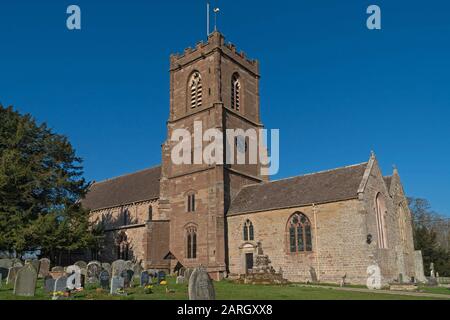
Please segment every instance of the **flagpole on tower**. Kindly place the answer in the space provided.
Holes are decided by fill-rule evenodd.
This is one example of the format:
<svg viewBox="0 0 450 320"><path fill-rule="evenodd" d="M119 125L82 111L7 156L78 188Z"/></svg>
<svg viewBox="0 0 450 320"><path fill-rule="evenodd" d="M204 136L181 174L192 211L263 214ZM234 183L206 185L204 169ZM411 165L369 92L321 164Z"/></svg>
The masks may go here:
<svg viewBox="0 0 450 320"><path fill-rule="evenodd" d="M211 3L207 2L207 37L209 37L210 31L210 4Z"/></svg>

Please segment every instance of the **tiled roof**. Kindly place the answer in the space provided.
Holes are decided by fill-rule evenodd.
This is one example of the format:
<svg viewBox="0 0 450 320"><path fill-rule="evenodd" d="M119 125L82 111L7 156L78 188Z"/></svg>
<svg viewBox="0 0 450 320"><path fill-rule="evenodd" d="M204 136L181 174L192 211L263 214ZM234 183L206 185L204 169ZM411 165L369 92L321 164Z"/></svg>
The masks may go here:
<svg viewBox="0 0 450 320"><path fill-rule="evenodd" d="M258 184L248 186L243 188L233 200L227 215L233 215L246 212L253 212L306 205L324 203L357 198L358 194L357 192L367 166L367 162L361 164L300 176Z"/></svg>
<svg viewBox="0 0 450 320"><path fill-rule="evenodd" d="M140 201L150 200L159 198L159 194L160 186L159 181L161 173L161 167L159 166L114 178L92 184L86 196L82 201L83 206L91 210L95 210L113 207Z"/></svg>

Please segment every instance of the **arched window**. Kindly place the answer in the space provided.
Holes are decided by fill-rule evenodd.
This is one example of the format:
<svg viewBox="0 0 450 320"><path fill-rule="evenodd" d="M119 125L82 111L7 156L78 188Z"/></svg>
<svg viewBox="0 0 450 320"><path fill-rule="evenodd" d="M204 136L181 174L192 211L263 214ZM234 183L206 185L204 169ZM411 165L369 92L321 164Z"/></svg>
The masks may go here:
<svg viewBox="0 0 450 320"><path fill-rule="evenodd" d="M377 228L378 240L378 244L379 248L387 248L386 234L385 221L385 216L387 211L384 196L380 193L378 193L376 197L376 202L375 200L376 208L376 220Z"/></svg>
<svg viewBox="0 0 450 320"><path fill-rule="evenodd" d="M240 81L239 76L236 72L232 77L231 86L231 91L232 89L231 96L231 108L236 110L237 111L241 110L240 109L241 97L241 85Z"/></svg>
<svg viewBox="0 0 450 320"><path fill-rule="evenodd" d="M196 228L191 226L187 228L186 232L187 240L187 251L186 249L187 254L186 255L187 259L194 259L196 258L197 244L197 232Z"/></svg>
<svg viewBox="0 0 450 320"><path fill-rule="evenodd" d="M312 251L312 244L311 225L309 220L304 214L297 212L292 215L288 222L289 251L290 253L301 252Z"/></svg>
<svg viewBox="0 0 450 320"><path fill-rule="evenodd" d="M249 220L247 220L244 225L243 230L243 237L244 241L253 241L254 239L254 230L252 222Z"/></svg>
<svg viewBox="0 0 450 320"><path fill-rule="evenodd" d="M149 205L148 212L148 221L151 221L152 219L152 214L153 212L152 205Z"/></svg>
<svg viewBox="0 0 450 320"><path fill-rule="evenodd" d="M190 101L189 102L192 109L194 108L201 107L202 103L202 81L200 73L196 70L191 76L189 80L188 86L189 94Z"/></svg>
<svg viewBox="0 0 450 320"><path fill-rule="evenodd" d="M129 258L129 243L127 235L125 232L122 232L118 234L116 241L117 255L117 259L128 260Z"/></svg>

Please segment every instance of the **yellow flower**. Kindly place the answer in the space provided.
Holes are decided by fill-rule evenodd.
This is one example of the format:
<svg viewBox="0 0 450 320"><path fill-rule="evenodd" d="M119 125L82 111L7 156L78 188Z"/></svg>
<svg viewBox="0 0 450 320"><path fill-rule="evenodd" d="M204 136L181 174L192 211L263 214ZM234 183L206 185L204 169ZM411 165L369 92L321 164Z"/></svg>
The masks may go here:
<svg viewBox="0 0 450 320"><path fill-rule="evenodd" d="M167 285L167 281L164 280L159 283L162 285Z"/></svg>

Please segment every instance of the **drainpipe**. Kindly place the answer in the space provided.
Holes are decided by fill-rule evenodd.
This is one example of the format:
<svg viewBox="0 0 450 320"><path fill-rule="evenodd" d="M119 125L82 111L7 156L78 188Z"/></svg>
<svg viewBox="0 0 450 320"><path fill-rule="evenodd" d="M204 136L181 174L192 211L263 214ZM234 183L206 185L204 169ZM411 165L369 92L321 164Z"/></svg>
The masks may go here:
<svg viewBox="0 0 450 320"><path fill-rule="evenodd" d="M314 203L313 202L312 206L314 218L315 240L316 254L316 265L318 281L320 282L320 268L319 249L318 241L317 222L317 216L316 207Z"/></svg>

